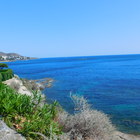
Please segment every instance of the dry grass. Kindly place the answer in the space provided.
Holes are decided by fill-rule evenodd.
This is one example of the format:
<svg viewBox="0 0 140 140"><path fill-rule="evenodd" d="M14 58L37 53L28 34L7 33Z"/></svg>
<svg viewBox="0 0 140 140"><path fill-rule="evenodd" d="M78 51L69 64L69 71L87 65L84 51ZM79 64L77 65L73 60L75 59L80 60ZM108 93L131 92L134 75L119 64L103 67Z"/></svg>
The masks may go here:
<svg viewBox="0 0 140 140"><path fill-rule="evenodd" d="M63 130L65 133L62 137L61 139L64 140L103 140L116 140L114 137L115 128L114 127L110 121L108 117L108 116L101 112L96 110L92 110L87 102L87 100L82 97L81 97L74 95L75 96L71 96L71 98L73 101L75 106L76 112L74 115L71 115L66 112L63 111L59 113L58 122L63 126ZM63 138L64 136L64 139Z"/></svg>

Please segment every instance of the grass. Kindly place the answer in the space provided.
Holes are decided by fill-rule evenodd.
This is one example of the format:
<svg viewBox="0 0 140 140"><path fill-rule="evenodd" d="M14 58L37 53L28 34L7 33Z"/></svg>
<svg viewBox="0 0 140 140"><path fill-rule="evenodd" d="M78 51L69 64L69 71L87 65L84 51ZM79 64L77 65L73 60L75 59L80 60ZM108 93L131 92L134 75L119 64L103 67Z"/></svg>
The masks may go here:
<svg viewBox="0 0 140 140"><path fill-rule="evenodd" d="M57 115L57 107L58 103L56 102L55 102L51 104L43 104L43 106L40 106L41 100L41 95L36 92L35 91L33 96L34 97L32 97L25 95L18 94L15 90L12 89L8 86L1 83L0 84L0 114L2 117L2 118L6 123L6 124L12 128L13 128L18 132L25 136L27 140L43 140L44 138L45 137L49 139L53 139L53 137L54 137L61 134L61 129L59 125L55 120L55 119Z"/></svg>

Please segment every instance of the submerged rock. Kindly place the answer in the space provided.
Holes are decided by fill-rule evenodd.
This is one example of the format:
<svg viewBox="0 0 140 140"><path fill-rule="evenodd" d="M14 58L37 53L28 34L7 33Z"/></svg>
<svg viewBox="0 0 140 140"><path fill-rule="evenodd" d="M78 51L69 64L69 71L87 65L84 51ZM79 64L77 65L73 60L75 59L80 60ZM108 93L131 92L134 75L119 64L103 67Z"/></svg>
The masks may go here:
<svg viewBox="0 0 140 140"><path fill-rule="evenodd" d="M10 128L1 120L0 121L0 140L26 140L26 139L15 131Z"/></svg>
<svg viewBox="0 0 140 140"><path fill-rule="evenodd" d="M132 134L127 134L117 131L115 134L119 140L140 140L140 136L130 135Z"/></svg>

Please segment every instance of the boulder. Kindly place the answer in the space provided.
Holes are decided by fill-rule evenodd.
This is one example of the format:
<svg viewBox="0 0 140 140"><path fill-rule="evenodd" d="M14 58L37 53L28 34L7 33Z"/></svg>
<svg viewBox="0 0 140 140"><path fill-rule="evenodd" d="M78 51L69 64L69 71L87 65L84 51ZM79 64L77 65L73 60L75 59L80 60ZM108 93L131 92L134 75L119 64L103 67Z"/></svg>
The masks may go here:
<svg viewBox="0 0 140 140"><path fill-rule="evenodd" d="M0 121L0 140L26 140L26 139L15 131L10 128L1 120Z"/></svg>

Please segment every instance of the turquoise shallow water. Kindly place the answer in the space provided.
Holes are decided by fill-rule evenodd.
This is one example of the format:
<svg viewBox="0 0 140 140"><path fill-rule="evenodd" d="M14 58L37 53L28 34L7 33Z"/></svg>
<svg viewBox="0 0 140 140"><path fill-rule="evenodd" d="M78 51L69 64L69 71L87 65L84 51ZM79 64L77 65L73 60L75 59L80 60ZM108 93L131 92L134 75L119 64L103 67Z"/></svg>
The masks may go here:
<svg viewBox="0 0 140 140"><path fill-rule="evenodd" d="M13 69L16 74L23 78L34 79L38 79L48 77L55 79L54 86L49 89L45 89L44 92L47 96L49 98L53 100L58 100L60 103L67 111L72 112L73 110L73 105L69 97L70 92L76 93L82 95L87 98L92 107L101 111L102 111L110 116L112 121L116 126L119 130L130 133L140 133L140 55L119 55L117 56L93 56L85 57L51 58L47 58L25 61L9 62L9 66Z"/></svg>

